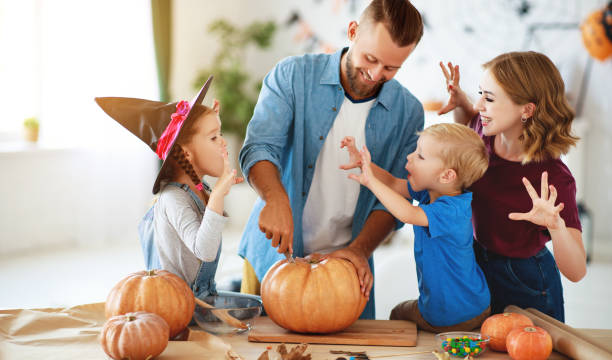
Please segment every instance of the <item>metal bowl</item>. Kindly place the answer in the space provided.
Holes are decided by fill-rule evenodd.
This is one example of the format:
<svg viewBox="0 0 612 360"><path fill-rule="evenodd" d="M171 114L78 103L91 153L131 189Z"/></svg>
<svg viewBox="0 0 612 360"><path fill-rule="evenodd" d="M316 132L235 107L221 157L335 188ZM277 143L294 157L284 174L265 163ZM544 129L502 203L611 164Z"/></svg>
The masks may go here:
<svg viewBox="0 0 612 360"><path fill-rule="evenodd" d="M194 319L200 328L211 333L220 335L232 333L236 334L245 332L249 330L253 327L254 320L262 313L263 306L259 296L228 292L221 293L200 299L215 307L215 309L204 308L196 304ZM223 315L228 315L240 321L246 326L245 328L237 327L222 321Z"/></svg>

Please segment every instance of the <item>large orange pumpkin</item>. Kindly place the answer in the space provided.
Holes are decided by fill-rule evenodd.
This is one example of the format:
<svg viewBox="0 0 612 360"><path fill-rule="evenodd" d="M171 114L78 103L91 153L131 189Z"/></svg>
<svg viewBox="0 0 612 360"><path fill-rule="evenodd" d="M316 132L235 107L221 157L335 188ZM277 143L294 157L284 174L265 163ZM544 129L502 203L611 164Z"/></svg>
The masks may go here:
<svg viewBox="0 0 612 360"><path fill-rule="evenodd" d="M359 282L355 267L347 260L336 258L327 258L323 260L296 258L294 263L289 263L284 259L277 262L269 269L261 283L261 293L263 305L268 316L277 324L286 329L302 333L328 333L340 331L354 323L360 316L367 302L367 298L361 294Z"/></svg>
<svg viewBox="0 0 612 360"><path fill-rule="evenodd" d="M122 315L114 316L107 320L102 329L100 335L100 341L105 353L113 359L118 360L122 359L139 360L143 360L152 358L162 353L168 344L169 332L169 328L165 320L158 315L146 312L135 312Z"/></svg>
<svg viewBox="0 0 612 360"><path fill-rule="evenodd" d="M489 317L484 321L481 327L481 334L486 335L490 337L489 347L496 351L505 352L507 351L506 340L508 333L516 327L532 326L534 325L531 319L524 315L516 313L504 313L500 314L496 314Z"/></svg>
<svg viewBox="0 0 612 360"><path fill-rule="evenodd" d="M509 333L507 337L507 346L510 357L515 360L544 360L548 358L552 351L552 338L543 328L532 326L534 327L524 327L516 328Z"/></svg>
<svg viewBox="0 0 612 360"><path fill-rule="evenodd" d="M151 270L132 273L117 283L108 295L105 306L105 314L107 318L131 312L144 311L158 314L169 324L171 338L177 335L189 324L195 309L194 295L188 285L180 278L174 274L164 270Z"/></svg>

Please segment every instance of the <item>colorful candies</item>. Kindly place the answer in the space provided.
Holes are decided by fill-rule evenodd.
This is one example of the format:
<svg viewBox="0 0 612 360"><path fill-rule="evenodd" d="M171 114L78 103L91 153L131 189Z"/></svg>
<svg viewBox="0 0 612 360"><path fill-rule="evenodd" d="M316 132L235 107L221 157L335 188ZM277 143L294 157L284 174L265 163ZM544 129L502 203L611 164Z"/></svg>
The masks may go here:
<svg viewBox="0 0 612 360"><path fill-rule="evenodd" d="M441 349L453 356L460 357L465 357L469 355L473 356L477 356L484 350L486 346L486 342L476 337L462 336L464 337L460 337L448 338L442 341L441 345Z"/></svg>

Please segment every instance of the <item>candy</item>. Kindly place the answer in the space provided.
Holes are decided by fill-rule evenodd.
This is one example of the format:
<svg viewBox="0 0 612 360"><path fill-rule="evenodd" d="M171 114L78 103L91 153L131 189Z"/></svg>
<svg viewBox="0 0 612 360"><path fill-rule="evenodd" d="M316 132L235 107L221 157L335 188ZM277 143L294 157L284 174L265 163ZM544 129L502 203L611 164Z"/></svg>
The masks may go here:
<svg viewBox="0 0 612 360"><path fill-rule="evenodd" d="M481 339L475 337L473 338L466 336L461 336L463 337L449 338L442 342L441 347L444 351L454 356L459 357L465 357L471 354L479 354L483 349L485 345L486 347L486 342L483 343Z"/></svg>

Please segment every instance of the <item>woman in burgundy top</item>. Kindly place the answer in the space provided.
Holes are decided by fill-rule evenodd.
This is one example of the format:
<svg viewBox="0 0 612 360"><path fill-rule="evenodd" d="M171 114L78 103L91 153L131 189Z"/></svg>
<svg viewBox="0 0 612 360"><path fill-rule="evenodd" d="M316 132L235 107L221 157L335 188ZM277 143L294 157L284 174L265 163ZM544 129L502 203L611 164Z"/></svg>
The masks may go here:
<svg viewBox="0 0 612 360"><path fill-rule="evenodd" d="M559 271L567 278L575 283L586 275L586 260L576 202L576 184L570 171L560 159L578 139L570 134L574 114L564 95L564 83L556 67L545 55L534 52L513 52L503 54L484 64L484 73L481 80L478 101L473 105L459 86L459 67L448 63L448 69L441 63L450 96L449 102L438 114L442 114L454 110L455 121L469 126L481 135L490 154L489 167L485 175L470 188L473 193L474 250L479 264L486 276L491 293L492 313L501 313L508 304L535 308L564 322L563 296ZM554 257L544 244L551 240Z"/></svg>

